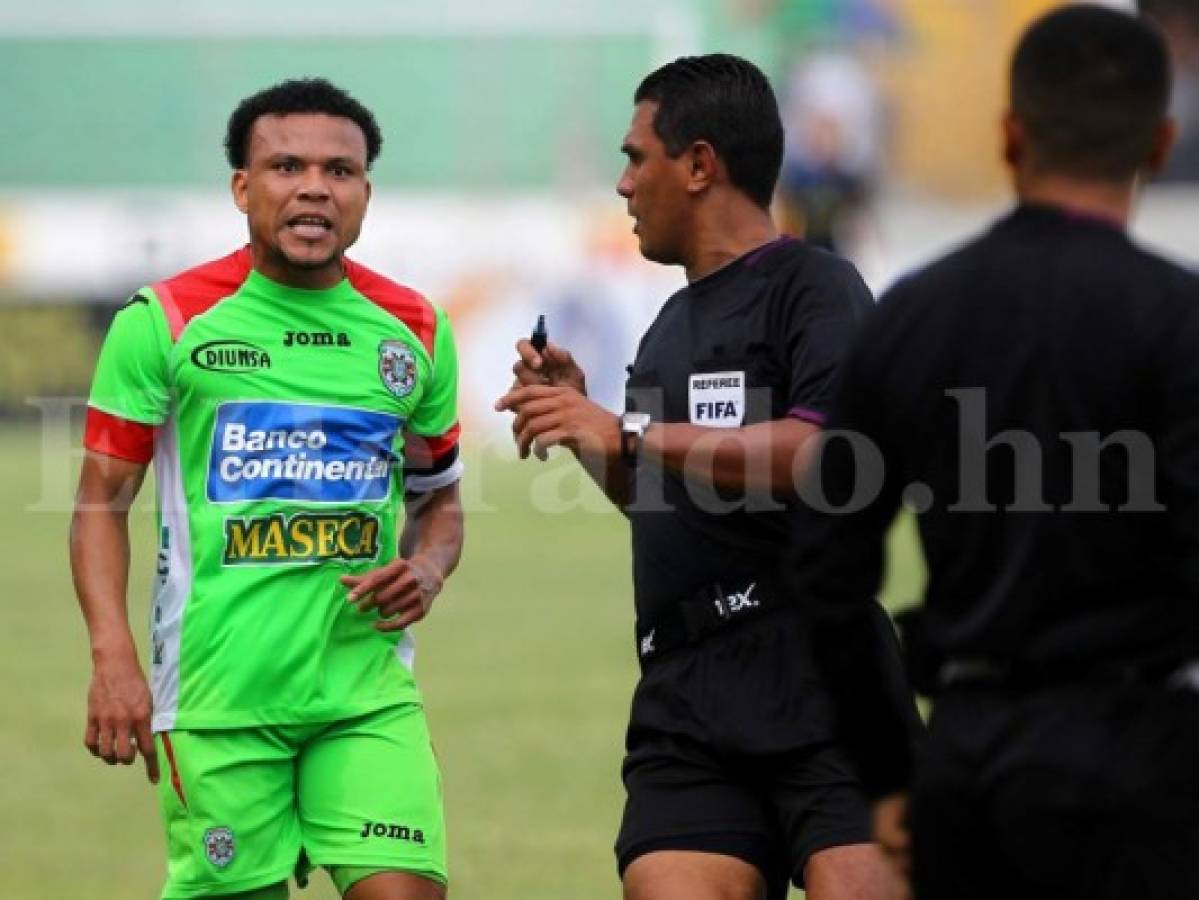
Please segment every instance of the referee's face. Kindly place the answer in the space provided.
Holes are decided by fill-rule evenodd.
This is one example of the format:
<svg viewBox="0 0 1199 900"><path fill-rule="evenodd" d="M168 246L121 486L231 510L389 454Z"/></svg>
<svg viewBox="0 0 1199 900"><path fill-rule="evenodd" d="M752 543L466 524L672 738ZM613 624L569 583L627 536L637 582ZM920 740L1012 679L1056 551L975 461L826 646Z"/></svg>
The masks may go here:
<svg viewBox="0 0 1199 900"><path fill-rule="evenodd" d="M688 160L687 153L671 160L664 144L652 127L658 103L644 100L636 105L632 121L621 148L628 161L617 185L617 191L627 202L628 214L634 218L634 233L638 236L641 252L647 259L664 264L680 264L684 262L685 242L688 231L689 195L687 190L688 176Z"/></svg>
<svg viewBox="0 0 1199 900"><path fill-rule="evenodd" d="M255 267L275 281L300 287L330 287L342 278L341 254L358 238L371 191L366 175L367 157L366 138L359 126L348 118L323 114L262 115L252 127L245 169L237 170L232 177L235 202L247 216Z"/></svg>

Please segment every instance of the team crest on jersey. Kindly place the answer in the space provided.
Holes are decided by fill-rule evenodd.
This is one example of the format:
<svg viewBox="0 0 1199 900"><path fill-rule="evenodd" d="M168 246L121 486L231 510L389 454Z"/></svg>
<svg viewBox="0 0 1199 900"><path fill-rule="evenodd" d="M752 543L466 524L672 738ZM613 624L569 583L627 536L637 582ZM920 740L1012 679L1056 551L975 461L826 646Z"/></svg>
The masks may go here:
<svg viewBox="0 0 1199 900"><path fill-rule="evenodd" d="M416 384L417 370L415 357L410 348L400 341L382 341L379 346L379 371L381 379L390 392L398 398L403 398L411 394Z"/></svg>
<svg viewBox="0 0 1199 900"><path fill-rule="evenodd" d="M236 848L233 832L230 828L223 826L208 829L204 832L203 839L205 854L210 863L219 868L224 868L230 864L235 856Z"/></svg>

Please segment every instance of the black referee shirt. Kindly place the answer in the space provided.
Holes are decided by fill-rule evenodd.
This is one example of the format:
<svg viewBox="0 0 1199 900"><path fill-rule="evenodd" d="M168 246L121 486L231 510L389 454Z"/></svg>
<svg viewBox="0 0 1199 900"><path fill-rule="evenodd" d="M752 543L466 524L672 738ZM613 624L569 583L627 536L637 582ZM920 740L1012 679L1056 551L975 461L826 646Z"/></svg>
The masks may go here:
<svg viewBox="0 0 1199 900"><path fill-rule="evenodd" d="M1088 670L1115 664L1141 665L1191 657L1199 645L1199 277L1136 247L1118 226L1051 208L1022 205L978 239L903 281L886 293L854 343L827 426L867 435L886 461L880 482L878 466L855 465L846 440L832 441L823 460L824 501L835 506L875 498L852 515L803 512L795 576L829 629L839 622L846 631L880 587L883 537L909 485L920 484L907 498L923 508L918 524L930 572L926 601L931 643L950 658L982 659L1032 670ZM870 717L871 667L848 645L822 654L850 712Z"/></svg>
<svg viewBox="0 0 1199 900"><path fill-rule="evenodd" d="M713 427L736 427L792 416L822 424L831 395L833 379L862 317L874 305L869 291L848 261L785 236L749 253L672 295L642 339L627 384L628 408L651 413L655 422L686 422ZM731 592L778 570L790 526L786 505L775 500L717 493L645 462L637 468L633 501L628 510L632 528L634 585L638 623L649 625L664 606L692 598L699 589L718 583Z"/></svg>

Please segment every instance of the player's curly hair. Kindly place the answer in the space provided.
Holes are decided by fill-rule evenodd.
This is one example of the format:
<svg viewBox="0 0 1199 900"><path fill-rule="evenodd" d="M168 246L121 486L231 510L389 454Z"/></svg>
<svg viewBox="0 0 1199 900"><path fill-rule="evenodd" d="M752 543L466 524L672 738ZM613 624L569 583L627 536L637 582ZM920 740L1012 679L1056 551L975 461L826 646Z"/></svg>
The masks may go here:
<svg viewBox="0 0 1199 900"><path fill-rule="evenodd" d="M263 115L281 115L318 113L347 118L355 123L362 131L366 140L368 169L378 156L383 142L382 134L372 113L364 106L345 91L323 78L303 78L283 81L242 100L231 115L228 122L224 144L226 156L233 169L245 169L248 152L250 132L255 121Z"/></svg>
<svg viewBox="0 0 1199 900"><path fill-rule="evenodd" d="M649 74L634 93L634 103L649 101L659 104L652 125L671 159L677 157L696 141L707 141L726 165L731 182L761 208L769 208L781 166L784 146L784 134L776 98L765 75L749 61L726 53L679 58Z"/></svg>

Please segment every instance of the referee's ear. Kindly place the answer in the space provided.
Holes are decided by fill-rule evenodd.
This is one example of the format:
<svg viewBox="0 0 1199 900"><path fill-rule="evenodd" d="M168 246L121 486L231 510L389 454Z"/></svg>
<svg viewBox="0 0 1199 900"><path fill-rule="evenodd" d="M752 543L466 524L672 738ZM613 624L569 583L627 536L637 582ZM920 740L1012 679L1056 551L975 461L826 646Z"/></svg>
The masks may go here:
<svg viewBox="0 0 1199 900"><path fill-rule="evenodd" d="M1013 111L1009 110L1003 116L1001 125L1003 145L1002 152L1003 159L1013 171L1018 170L1026 155L1027 139L1023 124L1017 117Z"/></svg>
<svg viewBox="0 0 1199 900"><path fill-rule="evenodd" d="M710 142L700 140L693 143L687 151L689 166L687 188L689 193L696 194L702 193L711 187L721 175L723 164Z"/></svg>
<svg viewBox="0 0 1199 900"><path fill-rule="evenodd" d="M1158 126L1155 132L1152 146L1144 167L1147 174L1152 175L1156 174L1164 168L1177 139L1178 131L1177 123L1174 118L1166 116Z"/></svg>

